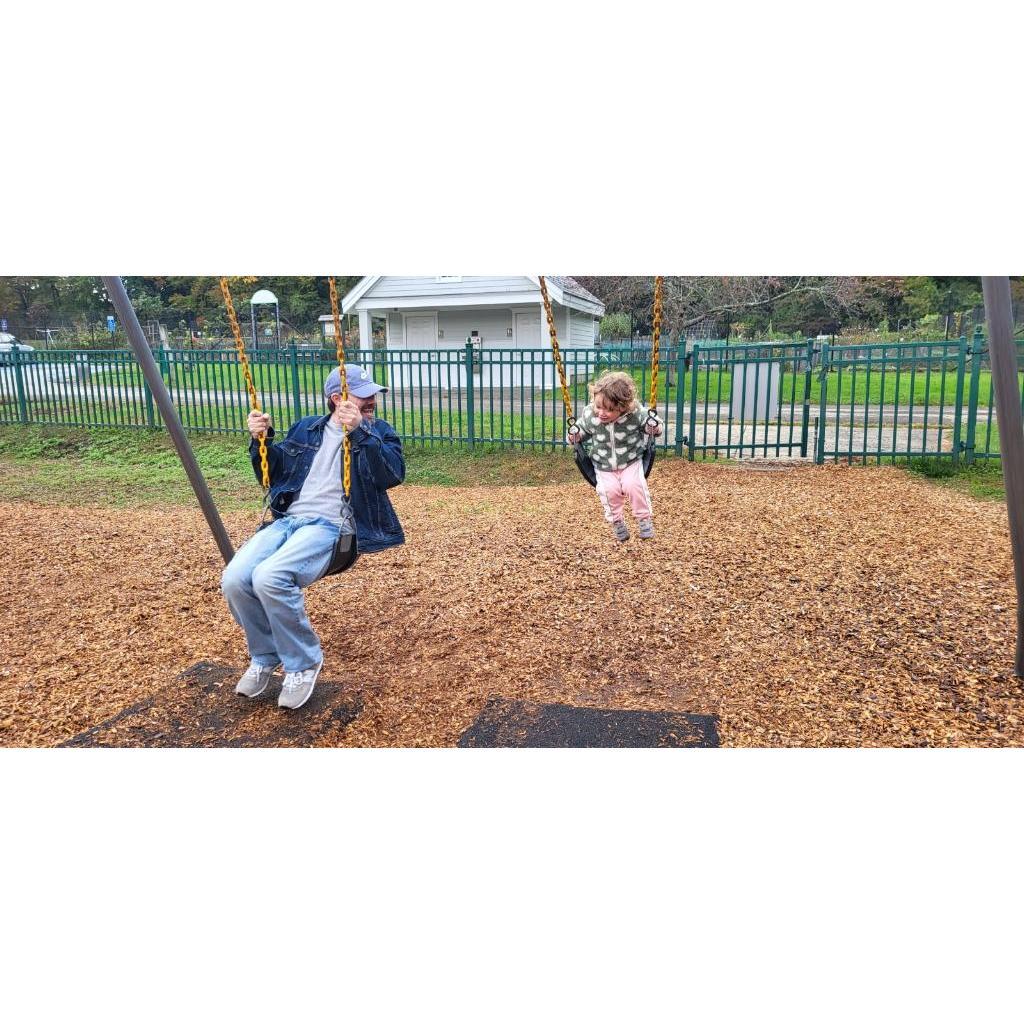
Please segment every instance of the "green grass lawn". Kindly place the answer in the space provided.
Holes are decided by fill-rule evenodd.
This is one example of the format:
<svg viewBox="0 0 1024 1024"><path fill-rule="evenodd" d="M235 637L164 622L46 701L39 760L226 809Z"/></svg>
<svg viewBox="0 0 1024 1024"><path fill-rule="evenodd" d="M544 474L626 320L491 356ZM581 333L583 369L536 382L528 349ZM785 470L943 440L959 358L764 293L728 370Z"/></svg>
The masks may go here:
<svg viewBox="0 0 1024 1024"><path fill-rule="evenodd" d="M100 504L117 507L144 505L194 505L195 499L170 438L162 432L112 430L29 427L0 427L0 499L34 501L46 504ZM560 483L579 479L572 459L566 452L522 451L482 444L473 450L406 445L407 483L434 486L500 486ZM251 468L244 438L201 435L190 438L195 456L218 507L224 510L259 510L262 494Z"/></svg>
<svg viewBox="0 0 1024 1024"><path fill-rule="evenodd" d="M31 427L0 427L0 500L34 501L43 504L99 504L116 507L155 505L195 505L195 499L169 437L162 432ZM482 443L472 450L443 445L427 446L406 445L407 483L443 487L538 485L574 482L580 479L568 452L525 451ZM262 493L249 464L244 438L200 434L192 438L193 451L219 508L225 511L242 510L259 511ZM983 500L1005 500L999 460L977 461L973 466L954 467L948 459L913 459L899 464L941 486L950 487Z"/></svg>
<svg viewBox="0 0 1024 1024"><path fill-rule="evenodd" d="M827 374L825 396L827 406L862 407L866 401L869 407L901 405L953 409L956 398L957 368L946 366L944 375L942 368L933 368L931 373L920 370L886 368L884 375L880 368L834 371ZM723 370L707 372L700 370L697 381L697 403L716 402L728 403L731 398L731 373ZM806 386L804 374L782 373L780 383L780 402L785 406L802 403ZM991 372L983 371L979 379L979 410L988 409L991 393ZM820 376L815 369L810 376L810 402L816 406L822 397ZM969 380L965 380L965 401ZM693 385L688 378L687 389ZM1024 374L1020 382L1024 388Z"/></svg>
<svg viewBox="0 0 1024 1024"><path fill-rule="evenodd" d="M953 409L956 399L957 365L948 363L927 368L893 367L843 367L827 374L825 397L826 405L846 407L893 405ZM731 404L732 370L714 367L696 371L696 400L699 405ZM805 374L783 371L780 377L780 402L783 407L802 405L807 384ZM663 366L659 375L658 402L660 408L677 401L676 376L674 372L670 388L667 374ZM604 367L630 373L645 404L649 401L650 377L648 368ZM580 377L570 382L570 392L577 414L589 400L587 380ZM985 370L979 374L979 411L987 409L991 403L991 371ZM819 371L815 368L810 375L809 401L815 406L821 402L821 381ZM687 373L683 385L683 403L689 406L694 386L692 373ZM543 391L542 401L561 401L560 389ZM964 400L966 404L969 375L964 380ZM1020 388L1024 393L1024 372L1020 376Z"/></svg>
<svg viewBox="0 0 1024 1024"><path fill-rule="evenodd" d="M882 404L951 405L955 401L957 372L954 364L931 368L883 368L879 367L835 370L827 374L826 403ZM247 395L244 377L238 365L223 363L187 367L175 364L164 377L174 395L187 401L190 395L206 391L233 392L243 401ZM295 376L288 366L268 365L253 367L254 381L258 394L284 395L291 401L297 393L303 407L318 404L323 380L330 368L326 365L300 366ZM731 401L732 371L714 369L697 371L697 402ZM94 372L90 380L106 388L111 401L116 401L120 389L143 386L143 379L138 366L124 365ZM805 374L786 372L781 375L780 394L783 403L803 401ZM587 384L599 374L575 377L569 388L575 405L589 402ZM671 388L664 367L659 375L658 405L675 400L676 380L674 373ZM644 403L649 400L650 380L649 371L629 368ZM986 370L979 374L979 405L987 408L991 402L991 372ZM496 400L513 395L512 389L488 388L478 389L478 404L485 404L492 393ZM548 404L562 401L559 388L537 390L533 402ZM810 399L816 403L820 400L821 379L816 370L811 374ZM684 383L684 396L688 401L693 386L689 373ZM1020 375L1020 386L1024 390L1024 374Z"/></svg>
<svg viewBox="0 0 1024 1024"><path fill-rule="evenodd" d="M150 421L159 428L160 418L155 412L151 420L145 402L91 400L66 394L58 401L31 400L28 407L29 421L72 429L79 426L96 429L123 427L145 428ZM515 443L524 448L536 448L562 442L565 425L561 406L551 403L545 408L538 403L531 414L529 403L525 413L504 411L487 405L474 411L474 441ZM457 401L445 399L431 407L412 408L402 403L382 404L379 414L409 441L462 442L469 437L469 412L464 401L460 411ZM226 407L204 402L194 402L173 393L172 398L183 425L192 431L243 437L249 403L240 395L232 406ZM297 418L296 412L306 415L319 415L323 410L318 403L311 402L299 410L275 402L272 394L263 407L279 430L285 430ZM13 426L19 417L17 403L0 401L0 424L5 420Z"/></svg>
<svg viewBox="0 0 1024 1024"><path fill-rule="evenodd" d="M160 366L167 387L183 390L232 390L242 394L247 394L244 373L236 358L229 358L189 362L169 361ZM312 363L301 360L294 371L288 363L251 363L250 368L257 391L268 390L293 393L297 381L299 395L318 398L325 378L334 367L332 363ZM133 360L119 359L115 362L104 364L93 363L89 379L95 383L107 383L113 386L143 386L144 379L141 369ZM375 375L386 375L386 367L379 366Z"/></svg>
<svg viewBox="0 0 1024 1024"><path fill-rule="evenodd" d="M115 353L94 358L91 368L92 395L75 380L49 383L50 398L29 397L30 420L71 425L145 425L153 419L152 405L142 397L142 374L129 353ZM837 367L825 377L825 402L830 408L907 407L953 410L956 399L956 364L948 362L927 367ZM201 362L167 364L165 377L185 425L199 429L234 431L243 422L249 401L240 367L231 352L211 358L209 353L196 353L205 357ZM533 439L554 436L552 424L563 419L561 396L559 389L512 390L485 386L474 393L478 424L486 422L483 437ZM278 423L287 424L293 417L321 411L321 382L332 364L310 361L310 353L302 353L295 371L287 361L252 364L260 401ZM456 438L465 436L468 395L436 388L425 396L435 408L433 427L429 408L413 413L410 402L393 395L384 412L405 433L421 437L447 432ZM589 399L587 381L608 368L630 372L645 403L649 398L649 367L603 359L596 365L580 366L581 374L570 385L574 412L578 414ZM732 392L731 363L697 369L696 404L729 406ZM792 373L792 363L783 363L779 398L784 409L802 405L807 384L805 373ZM677 380L669 387L668 367L663 365L658 388L658 408L675 407L679 399ZM991 372L983 369L979 378L979 418L983 418L991 402ZM810 376L808 400L813 407L820 403L822 382L816 369ZM18 417L13 391L0 409L0 420L12 421ZM688 373L682 383L682 400L688 409L695 379ZM34 391L47 379L39 367L26 367L26 375L37 374ZM503 404L520 410L511 416L500 408L492 418L489 407ZM207 400L212 393L231 396L225 407ZM387 366L378 365L375 374L385 380ZM458 403L462 402L463 420L458 419Z"/></svg>
<svg viewBox="0 0 1024 1024"><path fill-rule="evenodd" d="M992 501L1005 501L1005 491L1000 460L980 460L969 466L963 465L956 467L948 459L919 458L909 460L907 467L910 471L926 478L938 485L969 494L981 500Z"/></svg>

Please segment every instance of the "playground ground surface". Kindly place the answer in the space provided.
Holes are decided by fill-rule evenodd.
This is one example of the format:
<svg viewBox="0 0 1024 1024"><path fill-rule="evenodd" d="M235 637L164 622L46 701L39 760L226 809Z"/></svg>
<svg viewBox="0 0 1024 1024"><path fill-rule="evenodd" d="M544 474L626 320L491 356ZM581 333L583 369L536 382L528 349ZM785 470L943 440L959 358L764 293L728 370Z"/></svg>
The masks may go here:
<svg viewBox="0 0 1024 1024"><path fill-rule="evenodd" d="M392 492L409 541L401 548L362 558L352 572L314 585L307 604L326 651L323 694L304 727L267 703L245 708L245 745L374 746L453 746L497 699L515 705L654 712L712 720L721 746L1016 746L1024 743L1023 685L1012 677L1016 602L1004 507L892 467L742 467L663 459L651 479L659 532L654 543L611 541L592 491L575 477L565 456L524 456L511 486L501 456L486 456L471 464L481 483L410 455L411 482ZM73 448L5 461L0 506L6 524L5 595L0 611L0 746L60 745L99 728L113 745L219 745L238 741L231 686L208 692L196 709L195 664L241 670L247 661L242 638L219 593L220 557L172 464L166 480L142 465L115 485L102 477L103 458L80 459ZM241 543L257 521L244 460L214 480L234 542ZM214 737L204 716L222 698L230 713ZM468 465L454 452L450 467Z"/></svg>

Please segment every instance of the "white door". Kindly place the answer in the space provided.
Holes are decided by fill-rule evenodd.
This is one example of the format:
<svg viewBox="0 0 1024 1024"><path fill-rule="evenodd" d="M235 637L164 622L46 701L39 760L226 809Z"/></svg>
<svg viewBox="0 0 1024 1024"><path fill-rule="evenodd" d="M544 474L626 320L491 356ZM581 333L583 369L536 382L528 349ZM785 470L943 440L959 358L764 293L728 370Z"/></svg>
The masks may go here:
<svg viewBox="0 0 1024 1024"><path fill-rule="evenodd" d="M517 347L524 348L541 348L541 316L539 312L515 313L516 321L516 339Z"/></svg>
<svg viewBox="0 0 1024 1024"><path fill-rule="evenodd" d="M406 356L406 374L412 389L432 388L438 386L438 368L429 353L437 350L437 322L433 315L412 315L405 318L406 348L412 353Z"/></svg>
<svg viewBox="0 0 1024 1024"><path fill-rule="evenodd" d="M516 312L515 317L515 344L520 349L538 350L544 347L541 330L542 319L540 311L535 312ZM534 369L532 373L525 370L521 372L518 365L502 370L507 378L505 383L514 386L520 386L524 383L521 378L525 372L526 380L534 382L541 388L546 387L545 372L542 365L539 377ZM536 365L537 354L524 357L524 366Z"/></svg>
<svg viewBox="0 0 1024 1024"><path fill-rule="evenodd" d="M436 322L434 316L410 316L405 319L407 349L435 349L437 344L437 335Z"/></svg>

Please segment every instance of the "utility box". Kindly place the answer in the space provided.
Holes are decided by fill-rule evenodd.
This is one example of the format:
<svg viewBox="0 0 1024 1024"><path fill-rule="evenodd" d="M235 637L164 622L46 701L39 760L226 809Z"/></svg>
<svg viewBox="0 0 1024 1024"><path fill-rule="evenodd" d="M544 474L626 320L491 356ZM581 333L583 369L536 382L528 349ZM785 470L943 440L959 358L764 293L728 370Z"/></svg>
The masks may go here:
<svg viewBox="0 0 1024 1024"><path fill-rule="evenodd" d="M736 362L732 369L731 404L731 418L736 421L772 421L778 416L781 373L780 363L774 362Z"/></svg>

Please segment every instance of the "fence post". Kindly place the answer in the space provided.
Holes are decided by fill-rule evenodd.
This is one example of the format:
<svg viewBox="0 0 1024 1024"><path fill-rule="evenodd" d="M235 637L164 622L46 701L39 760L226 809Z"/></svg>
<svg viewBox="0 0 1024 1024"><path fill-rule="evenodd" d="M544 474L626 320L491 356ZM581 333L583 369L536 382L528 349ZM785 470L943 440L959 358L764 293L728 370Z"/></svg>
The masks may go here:
<svg viewBox="0 0 1024 1024"><path fill-rule="evenodd" d="M695 342L691 351L690 369L691 373L690 404L690 421L688 443L688 461L694 462L697 410L698 375L699 357L699 344ZM705 436L705 449L708 441Z"/></svg>
<svg viewBox="0 0 1024 1024"><path fill-rule="evenodd" d="M19 411L19 419L22 424L28 424L29 420L23 373L19 348L15 345L11 350L12 360L15 375L16 389Z"/></svg>
<svg viewBox="0 0 1024 1024"><path fill-rule="evenodd" d="M959 340L957 377L955 399L955 414L952 448L952 459L954 467L958 466L960 461L963 405L966 358L967 352L966 338L962 336Z"/></svg>
<svg viewBox="0 0 1024 1024"><path fill-rule="evenodd" d="M819 373L820 392L819 399L819 411L816 444L815 462L820 465L824 463L824 454L826 423L825 415L827 398L827 374L831 357L829 343L824 341L822 345Z"/></svg>
<svg viewBox="0 0 1024 1024"><path fill-rule="evenodd" d="M296 344L293 340L289 346L289 353L292 379L294 416L296 421L302 418L300 383L298 367L297 348Z"/></svg>
<svg viewBox="0 0 1024 1024"><path fill-rule="evenodd" d="M680 336L677 350L676 371L675 440L675 454L681 457L684 439L683 424L684 402L685 362L685 340Z"/></svg>
<svg viewBox="0 0 1024 1024"><path fill-rule="evenodd" d="M153 394L148 382L144 377L143 382L146 411L146 417L147 427L151 429L155 429L155 415Z"/></svg>
<svg viewBox="0 0 1024 1024"><path fill-rule="evenodd" d="M159 351L159 364L162 377L167 383L169 387L172 383L170 379L170 369L167 352L162 346Z"/></svg>
<svg viewBox="0 0 1024 1024"><path fill-rule="evenodd" d="M468 444L471 449L475 447L475 418L473 378L474 372L473 362L474 354L472 342L467 341L465 345L465 369L467 385L467 420Z"/></svg>
<svg viewBox="0 0 1024 1024"><path fill-rule="evenodd" d="M811 338L806 341L806 365L804 377L804 389L802 409L801 442L800 453L802 458L806 458L807 454L809 434L810 401L812 385L812 365L814 353L814 342Z"/></svg>
<svg viewBox="0 0 1024 1024"><path fill-rule="evenodd" d="M965 448L965 461L967 465L972 465L975 460L976 432L981 363L981 354L984 338L980 325L975 328L972 339L971 352L971 376L969 388L968 403L967 436Z"/></svg>

